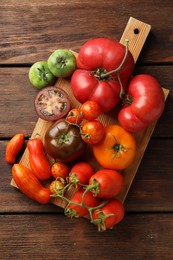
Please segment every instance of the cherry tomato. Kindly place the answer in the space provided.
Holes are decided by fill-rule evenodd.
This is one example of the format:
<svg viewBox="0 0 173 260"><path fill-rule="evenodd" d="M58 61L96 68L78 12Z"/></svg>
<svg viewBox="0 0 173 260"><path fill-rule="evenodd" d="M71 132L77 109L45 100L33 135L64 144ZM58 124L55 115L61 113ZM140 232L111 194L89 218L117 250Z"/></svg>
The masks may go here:
<svg viewBox="0 0 173 260"><path fill-rule="evenodd" d="M92 192L89 191L84 194L85 190L82 188L80 188L80 189L76 191L71 199L71 203L67 205L67 206L65 209L65 215L66 215L72 218L74 217L76 218L85 216L89 213L87 208L85 207L96 207L99 203L99 202L98 198L94 197L92 193ZM78 205L79 204L81 205Z"/></svg>
<svg viewBox="0 0 173 260"><path fill-rule="evenodd" d="M83 116L85 119L90 121L96 119L101 113L101 109L100 105L96 102L89 100L84 103L82 105L80 109L83 115Z"/></svg>
<svg viewBox="0 0 173 260"><path fill-rule="evenodd" d="M69 124L64 118L57 121L47 129L47 130L44 137L44 147L49 156L53 158L58 161L65 162L69 162L79 157L84 153L86 145L84 141L82 140L79 128L79 127L76 126L71 124Z"/></svg>
<svg viewBox="0 0 173 260"><path fill-rule="evenodd" d="M87 188L87 190L91 190L95 197L96 196L100 198L109 199L116 196L121 190L123 186L124 182L124 179L122 175L118 172L114 170L104 169L100 169L102 170L98 170L95 174L93 174L89 180L89 185Z"/></svg>
<svg viewBox="0 0 173 260"><path fill-rule="evenodd" d="M92 224L93 223L98 226L98 231L104 231L107 229L113 228L114 226L115 225L119 223L124 217L124 209L123 205L119 200L115 199L110 199L108 203L104 206L94 211L92 216L93 218Z"/></svg>
<svg viewBox="0 0 173 260"><path fill-rule="evenodd" d="M134 77L131 81L128 90L126 102L125 106L121 109L118 115L118 119L119 123L123 126L123 128L130 132L135 132L144 130L151 123L157 120L161 115L163 111L165 104L165 100L163 91L160 85L157 80L153 77L149 75L145 74L141 74Z"/></svg>
<svg viewBox="0 0 173 260"><path fill-rule="evenodd" d="M83 116L80 110L81 109L75 108L74 108L70 110L66 117L67 122L71 123L72 124L80 125L81 124L83 120Z"/></svg>
<svg viewBox="0 0 173 260"><path fill-rule="evenodd" d="M92 145L94 155L99 164L104 168L110 169L121 170L122 170L128 167L133 161L135 157L136 153L136 142L132 134L128 132L120 126L118 125L109 125L105 127L105 134L103 139L97 144L93 146Z"/></svg>
<svg viewBox="0 0 173 260"><path fill-rule="evenodd" d="M69 175L70 169L69 171L69 166L67 164L60 162L55 162L51 167L51 173L52 175L55 179L59 177L65 179L67 179L65 178Z"/></svg>
<svg viewBox="0 0 173 260"><path fill-rule="evenodd" d="M97 120L91 120L93 121L88 121L84 123L81 129L81 136L83 140L87 143L92 145L95 144L99 143L103 138L105 134L105 128L101 122Z"/></svg>
<svg viewBox="0 0 173 260"><path fill-rule="evenodd" d="M94 169L89 163L85 162L79 162L72 166L70 173L69 172L68 182L72 184L77 188L78 187L82 184L87 184L90 178L94 173Z"/></svg>
<svg viewBox="0 0 173 260"><path fill-rule="evenodd" d="M74 71L71 80L71 87L74 95L77 100L81 103L91 100L96 102L100 105L102 112L108 111L115 107L115 105L119 102L120 98L120 94L121 88L119 83L117 79L117 72L112 72L119 67L119 69L126 54L126 47L120 43L112 39L104 38L95 38L97 39L92 39L87 42L81 47L77 60L77 65L78 69ZM119 73L122 83L124 90L126 89L129 79L133 71L134 67L134 62L132 54L128 51L124 64L123 64ZM111 75L107 74L111 72Z"/></svg>
<svg viewBox="0 0 173 260"><path fill-rule="evenodd" d="M68 94L62 89L57 87L51 86L40 90L35 99L35 108L38 115L38 116L44 120L49 121L55 121L59 119L65 117L68 112L70 108L70 100Z"/></svg>
<svg viewBox="0 0 173 260"><path fill-rule="evenodd" d="M48 63L45 61L37 61L39 62L34 63L31 67L29 71L29 79L32 85L37 88L40 89L44 88L45 87L50 86L54 84L57 78L54 76L48 67Z"/></svg>
<svg viewBox="0 0 173 260"><path fill-rule="evenodd" d="M12 164L16 161L16 158L18 154L21 150L24 144L24 134L20 133L15 135L14 135L10 141L8 143L6 147L5 155L5 159L7 163Z"/></svg>
<svg viewBox="0 0 173 260"><path fill-rule="evenodd" d="M25 195L34 200L42 204L45 204L49 202L50 198L50 190L44 187L34 174L30 169L26 167L21 164L14 164L12 168L12 175L15 182L17 186Z"/></svg>
<svg viewBox="0 0 173 260"><path fill-rule="evenodd" d="M57 49L49 56L48 61L48 66L53 75L54 75L57 77L68 77L72 74L76 67L76 58L73 53L69 50L65 49Z"/></svg>
<svg viewBox="0 0 173 260"><path fill-rule="evenodd" d="M58 179L53 181L52 181L49 187L50 193L53 194L61 194L62 191L65 186L65 181L62 181L62 179Z"/></svg>
<svg viewBox="0 0 173 260"><path fill-rule="evenodd" d="M42 140L38 138L34 138L36 139L29 139L27 143L27 148L29 152L29 160L30 166L33 172L38 179L43 180L49 179L51 175L51 171L49 162L45 154L43 146Z"/></svg>

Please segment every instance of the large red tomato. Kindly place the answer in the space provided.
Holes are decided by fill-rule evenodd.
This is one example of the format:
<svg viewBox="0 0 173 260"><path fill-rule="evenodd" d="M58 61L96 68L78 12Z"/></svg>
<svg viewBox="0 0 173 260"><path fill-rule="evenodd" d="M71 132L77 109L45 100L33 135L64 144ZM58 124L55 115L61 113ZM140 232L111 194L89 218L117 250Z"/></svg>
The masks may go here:
<svg viewBox="0 0 173 260"><path fill-rule="evenodd" d="M78 69L73 73L71 81L71 85L73 93L76 99L81 103L91 100L97 102L100 106L103 112L111 110L118 102L120 98L120 92L121 88L119 82L117 78L117 71L107 75L107 73L112 71L118 68L122 62L126 54L126 47L118 42L112 39L104 38L97 38L87 41L81 48L77 60L77 65ZM134 67L134 62L132 54L129 51L121 69L118 73L122 83L124 89L133 71Z"/></svg>
<svg viewBox="0 0 173 260"><path fill-rule="evenodd" d="M118 119L120 124L122 125L124 129L131 132L135 132L143 130L151 123L158 119L161 115L163 111L165 104L164 94L162 88L158 82L153 76L145 74L141 74L134 77L130 82L128 90L126 103L124 107L120 111L118 115Z"/></svg>

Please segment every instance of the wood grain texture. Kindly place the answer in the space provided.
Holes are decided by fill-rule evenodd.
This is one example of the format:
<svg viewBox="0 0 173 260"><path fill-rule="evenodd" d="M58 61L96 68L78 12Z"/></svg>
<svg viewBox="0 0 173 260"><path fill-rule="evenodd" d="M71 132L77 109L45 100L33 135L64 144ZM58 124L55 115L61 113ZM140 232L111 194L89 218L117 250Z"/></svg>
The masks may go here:
<svg viewBox="0 0 173 260"><path fill-rule="evenodd" d="M43 0L0 0L0 125L0 220L1 224L0 233L0 259L5 260L13 259L26 260L30 259L37 260L71 259L76 260L81 259L86 260L95 258L102 260L132 260L136 259L145 260L163 260L173 260L173 224L172 220L173 214L173 180L172 176L173 162L172 156L173 152L173 57L172 47L173 43L173 5L171 0L146 0L142 1L136 0L109 0L105 1L81 0L51 0L47 1ZM157 78L162 86L170 90L164 112L157 124L124 204L126 211L125 219L114 229L100 234L85 218L71 220L63 215L63 209L52 204L41 205L29 199L18 190L10 185L11 177L11 166L7 165L4 160L5 148L8 140L17 132L24 132L26 142L32 133L38 118L32 105L37 92L30 84L28 78L28 72L31 64L39 60L46 60L53 50L61 47L70 48L77 52L82 44L89 39L97 37L112 37L119 41L130 16L153 26L138 58L134 74L145 73L151 74ZM21 152L17 159L18 162L22 156Z"/></svg>
<svg viewBox="0 0 173 260"><path fill-rule="evenodd" d="M0 232L0 254L2 259L21 260L25 259L44 260L62 259L81 260L96 259L105 260L112 259L121 260L144 259L151 260L155 259L160 260L172 260L173 256L172 246L173 224L171 215L161 214L147 214L133 215L135 214L127 214L125 219L115 228L104 233L98 233L96 227L87 220L83 219L72 220L59 214L44 215L36 214L29 215L8 215L0 216L1 227ZM11 238L9 244L9 235Z"/></svg>
<svg viewBox="0 0 173 260"><path fill-rule="evenodd" d="M47 59L51 52L60 47L71 48L75 51L79 51L80 46L88 39L96 37L113 37L119 41L129 17L131 16L154 26L140 58L139 62L154 63L168 63L173 61L172 46L173 37L172 26L172 18L173 6L170 0L161 1L157 0L153 1L145 0L144 4L140 4L136 1L131 0L127 1L126 0L118 1L114 0L105 2L104 0L99 1L99 4L90 0L83 1L79 0L67 1L69 0L52 0L48 2L44 0L29 1L1 0L0 17L0 33L1 37L0 46L0 63L4 64L29 63L33 63L38 60Z"/></svg>

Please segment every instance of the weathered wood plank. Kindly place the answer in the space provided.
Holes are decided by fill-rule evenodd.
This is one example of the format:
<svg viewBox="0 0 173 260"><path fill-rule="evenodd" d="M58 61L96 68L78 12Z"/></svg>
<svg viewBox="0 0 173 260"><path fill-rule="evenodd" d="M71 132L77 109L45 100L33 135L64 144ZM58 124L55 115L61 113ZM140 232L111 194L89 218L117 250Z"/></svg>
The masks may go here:
<svg viewBox="0 0 173 260"><path fill-rule="evenodd" d="M72 1L64 0L57 1L53 0L47 2L43 0L30 1L24 0L22 2L18 0L1 0L0 17L0 33L1 37L0 48L0 63L4 64L27 63L33 63L38 60L43 59L47 59L51 52L60 47L67 48L71 48L76 51L79 51L80 46L88 39L96 37L113 37L119 41L126 24L130 16L152 25L152 30L146 44L140 57L139 62L146 63L158 63L173 62L172 47L173 38L172 19L173 6L171 0L159 1L147 1L142 5L137 4L137 2L132 0L126 1L111 1L99 1L99 4L95 1L88 0L84 2L77 0Z"/></svg>
<svg viewBox="0 0 173 260"><path fill-rule="evenodd" d="M109 230L103 233L99 233L94 225L90 224L88 219L70 219L59 214L52 214L22 215L18 215L0 215L1 228L0 231L0 251L1 259L6 260L20 259L25 260L31 259L36 260L68 259L75 260L83 259L84 260L92 259L111 260L121 260L144 259L151 260L155 259L159 260L163 259L168 260L173 260L173 254L172 248L173 240L173 226L172 215L160 214L131 214L127 214L123 221L116 226L113 230Z"/></svg>

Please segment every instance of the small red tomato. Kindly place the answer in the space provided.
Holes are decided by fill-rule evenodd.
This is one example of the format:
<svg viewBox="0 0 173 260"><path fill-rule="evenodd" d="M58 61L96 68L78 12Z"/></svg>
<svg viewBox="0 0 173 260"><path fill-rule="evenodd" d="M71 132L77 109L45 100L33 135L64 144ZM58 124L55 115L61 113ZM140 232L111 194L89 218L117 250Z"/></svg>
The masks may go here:
<svg viewBox="0 0 173 260"><path fill-rule="evenodd" d="M85 162L78 162L80 163L76 163L71 169L68 180L69 182L70 183L77 188L78 186L79 188L80 184L85 184L89 181L90 177L94 174L94 169L89 163Z"/></svg>
<svg viewBox="0 0 173 260"><path fill-rule="evenodd" d="M60 180L55 180L50 183L49 189L51 194L60 194L63 189L65 186L65 181L58 179Z"/></svg>
<svg viewBox="0 0 173 260"><path fill-rule="evenodd" d="M65 209L65 215L66 215L72 218L74 217L76 218L85 216L89 214L87 207L96 207L99 203L99 202L98 198L94 197L92 193L93 192L87 191L84 195L85 190L82 188L80 188L80 189L76 191L71 199L70 205L69 203Z"/></svg>
<svg viewBox="0 0 173 260"><path fill-rule="evenodd" d="M123 205L119 200L115 199L110 199L108 203L104 206L94 211L92 216L93 218L92 224L93 223L98 226L98 231L104 231L109 228L113 228L113 226L120 222L124 217L124 209Z"/></svg>
<svg viewBox="0 0 173 260"><path fill-rule="evenodd" d="M18 154L22 148L24 143L24 134L21 133L19 134L14 135L10 141L8 143L6 147L5 155L5 159L7 163L12 164L14 163Z"/></svg>
<svg viewBox="0 0 173 260"><path fill-rule="evenodd" d="M100 170L99 170L92 175L89 181L89 186L88 184L87 190L91 190L92 193L96 196L100 198L109 199L116 196L121 190L123 186L124 182L123 176L118 172L114 170L102 169Z"/></svg>
<svg viewBox="0 0 173 260"><path fill-rule="evenodd" d="M76 108L72 108L74 109L71 109L67 115L66 120L68 123L80 125L81 124L83 120L83 116L80 110L81 109Z"/></svg>
<svg viewBox="0 0 173 260"><path fill-rule="evenodd" d="M51 173L52 175L55 179L59 177L65 179L66 179L67 175L68 177L69 172L69 168L67 164L61 162L58 162L54 163L51 167Z"/></svg>
<svg viewBox="0 0 173 260"><path fill-rule="evenodd" d="M87 143L93 145L99 143L101 141L105 134L105 128L101 122L97 120L91 120L93 121L88 121L85 123L84 124L81 129L81 136L83 140Z"/></svg>
<svg viewBox="0 0 173 260"><path fill-rule="evenodd" d="M97 102L89 100L84 103L82 105L80 109L85 119L90 121L96 119L101 113L101 109L100 105Z"/></svg>

